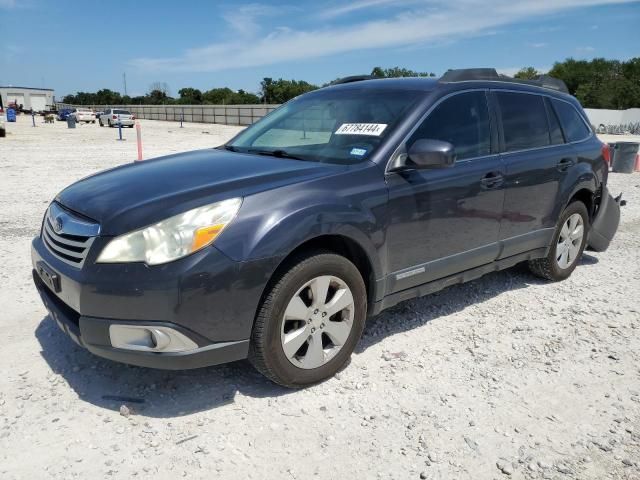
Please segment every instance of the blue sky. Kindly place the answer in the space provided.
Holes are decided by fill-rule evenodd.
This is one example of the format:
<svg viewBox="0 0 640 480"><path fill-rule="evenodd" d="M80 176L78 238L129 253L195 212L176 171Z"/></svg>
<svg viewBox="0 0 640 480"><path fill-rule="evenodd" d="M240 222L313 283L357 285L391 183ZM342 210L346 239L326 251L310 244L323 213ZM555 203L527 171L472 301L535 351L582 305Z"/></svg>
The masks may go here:
<svg viewBox="0 0 640 480"><path fill-rule="evenodd" d="M184 85L205 89L224 86L256 92L263 77L302 79L320 84L341 76L369 72L375 66L400 66L440 74L450 68L493 66L509 74L529 64L543 70L568 57L581 58L605 57L624 60L640 54L640 1L607 0L413 0L217 1L112 0L108 2L93 0L0 0L0 85L43 86L55 89L57 97L77 91L94 91L103 87L123 92L122 73L126 72L129 95L144 94L155 81L167 82L174 97Z"/></svg>

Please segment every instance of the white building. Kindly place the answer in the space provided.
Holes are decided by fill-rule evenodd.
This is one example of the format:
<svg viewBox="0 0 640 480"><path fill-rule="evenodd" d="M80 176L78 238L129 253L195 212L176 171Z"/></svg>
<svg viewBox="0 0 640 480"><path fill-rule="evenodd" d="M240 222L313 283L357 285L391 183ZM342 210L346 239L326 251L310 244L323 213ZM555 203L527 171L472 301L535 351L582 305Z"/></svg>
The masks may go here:
<svg viewBox="0 0 640 480"><path fill-rule="evenodd" d="M54 89L24 87L4 86L0 86L0 107L6 108L11 104L15 103L18 107L22 105L23 110L33 110L37 112L45 110L51 109L54 104Z"/></svg>

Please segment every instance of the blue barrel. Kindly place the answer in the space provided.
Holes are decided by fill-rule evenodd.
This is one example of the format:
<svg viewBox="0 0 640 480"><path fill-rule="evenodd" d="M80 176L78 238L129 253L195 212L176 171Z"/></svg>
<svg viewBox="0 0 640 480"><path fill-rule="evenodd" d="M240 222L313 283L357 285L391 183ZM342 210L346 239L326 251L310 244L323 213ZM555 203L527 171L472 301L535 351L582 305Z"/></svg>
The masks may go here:
<svg viewBox="0 0 640 480"><path fill-rule="evenodd" d="M7 118L7 122L16 122L16 113L15 109L11 108L10 108L8 109L7 110L6 116Z"/></svg>

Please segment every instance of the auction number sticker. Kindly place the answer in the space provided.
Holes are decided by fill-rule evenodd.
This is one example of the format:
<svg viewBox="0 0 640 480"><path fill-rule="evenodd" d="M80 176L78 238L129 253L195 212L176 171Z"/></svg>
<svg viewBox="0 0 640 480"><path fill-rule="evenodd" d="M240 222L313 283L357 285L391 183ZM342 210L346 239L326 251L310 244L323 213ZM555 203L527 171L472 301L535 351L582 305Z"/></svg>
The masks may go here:
<svg viewBox="0 0 640 480"><path fill-rule="evenodd" d="M335 133L337 135L357 135L380 136L387 126L387 124L367 123L346 123L341 125Z"/></svg>

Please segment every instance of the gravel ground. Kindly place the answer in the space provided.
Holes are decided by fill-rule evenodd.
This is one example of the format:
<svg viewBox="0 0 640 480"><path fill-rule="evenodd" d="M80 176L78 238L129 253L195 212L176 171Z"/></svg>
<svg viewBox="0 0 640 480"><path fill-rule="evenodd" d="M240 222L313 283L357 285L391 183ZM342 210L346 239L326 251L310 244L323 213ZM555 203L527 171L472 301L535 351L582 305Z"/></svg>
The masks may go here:
<svg viewBox="0 0 640 480"><path fill-rule="evenodd" d="M88 124L69 131L64 124L30 126L30 119L21 117L17 124L8 124L8 137L0 140L0 203L6 207L0 217L0 285L0 366L0 477L4 479L49 478L261 478L502 479L639 479L640 473L640 317L637 296L640 289L640 175L610 175L610 187L616 193L623 190L628 201L616 240L606 254L587 253L571 279L554 285L534 278L521 266L397 306L370 320L350 365L335 378L313 388L291 392L267 382L245 362L185 372L164 372L117 364L89 355L65 337L48 317L30 280L29 241L38 231L44 210L57 191L84 175L135 159L135 129L124 130L126 141L116 142L117 131ZM190 124L181 129L174 123L142 121L146 157L217 145L237 131L236 127Z"/></svg>

